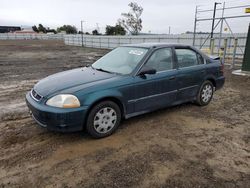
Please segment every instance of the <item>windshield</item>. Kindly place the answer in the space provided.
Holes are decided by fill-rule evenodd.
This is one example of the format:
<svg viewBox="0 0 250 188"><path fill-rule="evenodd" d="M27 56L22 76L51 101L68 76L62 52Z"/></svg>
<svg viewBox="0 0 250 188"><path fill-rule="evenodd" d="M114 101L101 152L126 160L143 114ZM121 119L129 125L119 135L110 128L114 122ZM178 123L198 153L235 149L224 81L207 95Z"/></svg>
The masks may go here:
<svg viewBox="0 0 250 188"><path fill-rule="evenodd" d="M107 54L95 62L92 66L93 68L98 69L102 71L117 73L122 74L130 74L135 68L141 60L145 55L148 50L144 48L128 47L118 47Z"/></svg>

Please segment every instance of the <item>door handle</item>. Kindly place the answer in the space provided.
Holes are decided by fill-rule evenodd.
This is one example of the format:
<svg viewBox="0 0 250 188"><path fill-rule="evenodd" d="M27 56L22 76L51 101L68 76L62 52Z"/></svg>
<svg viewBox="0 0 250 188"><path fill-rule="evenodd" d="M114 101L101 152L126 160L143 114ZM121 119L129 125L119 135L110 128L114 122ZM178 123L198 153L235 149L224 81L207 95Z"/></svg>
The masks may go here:
<svg viewBox="0 0 250 188"><path fill-rule="evenodd" d="M173 76L169 78L169 80L173 80L177 77Z"/></svg>

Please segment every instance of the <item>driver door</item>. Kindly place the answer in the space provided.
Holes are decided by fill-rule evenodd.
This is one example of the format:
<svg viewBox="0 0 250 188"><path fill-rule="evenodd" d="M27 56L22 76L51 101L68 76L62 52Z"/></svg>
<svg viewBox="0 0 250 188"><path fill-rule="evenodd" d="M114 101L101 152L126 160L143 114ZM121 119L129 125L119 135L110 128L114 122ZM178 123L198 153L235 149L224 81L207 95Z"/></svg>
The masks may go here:
<svg viewBox="0 0 250 188"><path fill-rule="evenodd" d="M144 66L147 66L156 69L156 74L137 75L134 79L135 84L134 89L134 98L132 101L134 104L134 109L135 113L140 112L145 112L149 111L170 105L176 100L177 89L176 78L177 72L174 61L173 56L173 52L172 48L162 48L156 50L150 57Z"/></svg>

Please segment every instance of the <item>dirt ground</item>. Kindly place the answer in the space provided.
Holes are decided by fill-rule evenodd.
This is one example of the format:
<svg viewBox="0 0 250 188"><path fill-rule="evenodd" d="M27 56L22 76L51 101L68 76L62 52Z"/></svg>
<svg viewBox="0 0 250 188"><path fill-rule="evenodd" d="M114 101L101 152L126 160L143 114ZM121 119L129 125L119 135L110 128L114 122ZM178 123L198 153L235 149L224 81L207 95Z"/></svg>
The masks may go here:
<svg viewBox="0 0 250 188"><path fill-rule="evenodd" d="M193 104L186 104L144 115L124 121L115 134L107 138L97 140L90 138L85 132L66 134L49 132L37 126L28 113L24 98L26 93L39 80L50 74L82 66L93 62L108 51L104 50L66 46L61 41L20 41L0 41L0 187L249 187L250 183L250 78L234 76L227 70L225 87L215 93L213 101L207 107L199 107Z"/></svg>

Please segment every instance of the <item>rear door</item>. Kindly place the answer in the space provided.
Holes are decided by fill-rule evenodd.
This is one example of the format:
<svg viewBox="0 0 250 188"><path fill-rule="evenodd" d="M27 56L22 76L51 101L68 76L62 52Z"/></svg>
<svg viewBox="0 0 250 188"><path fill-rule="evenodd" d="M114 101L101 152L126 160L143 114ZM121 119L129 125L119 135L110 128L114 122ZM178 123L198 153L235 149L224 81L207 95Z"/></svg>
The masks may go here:
<svg viewBox="0 0 250 188"><path fill-rule="evenodd" d="M135 77L134 96L135 97L132 101L134 102L135 112L149 111L165 106L169 105L175 101L176 97L177 89L176 78L177 70L173 58L173 48L162 48L156 50L150 57L144 66L147 66L156 69L156 74L151 75L139 76L139 75Z"/></svg>
<svg viewBox="0 0 250 188"><path fill-rule="evenodd" d="M200 87L203 81L206 74L206 68L204 59L201 54L190 48L175 48L175 52L178 66L178 89L177 100L183 101L187 101L191 100L195 98Z"/></svg>

